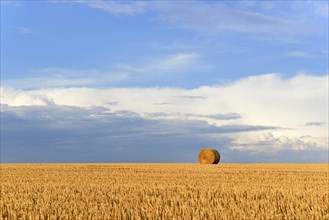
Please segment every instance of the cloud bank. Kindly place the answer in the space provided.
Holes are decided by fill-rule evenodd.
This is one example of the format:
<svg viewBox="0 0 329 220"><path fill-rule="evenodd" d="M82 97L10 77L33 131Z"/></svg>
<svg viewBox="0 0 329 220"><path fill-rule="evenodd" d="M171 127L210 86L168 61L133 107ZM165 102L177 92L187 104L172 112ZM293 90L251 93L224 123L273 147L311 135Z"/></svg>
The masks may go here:
<svg viewBox="0 0 329 220"><path fill-rule="evenodd" d="M225 155L223 162L276 162L323 162L327 160L328 138L328 76L314 76L302 74L286 79L277 74L267 74L256 76L251 76L229 84L214 86L205 86L193 89L151 87L147 88L110 88L106 89L88 88L57 88L26 90L21 90L5 87L1 87L1 110L2 152L1 157L2 161L92 161L157 162L194 162L196 154L201 147L211 146L216 147Z"/></svg>

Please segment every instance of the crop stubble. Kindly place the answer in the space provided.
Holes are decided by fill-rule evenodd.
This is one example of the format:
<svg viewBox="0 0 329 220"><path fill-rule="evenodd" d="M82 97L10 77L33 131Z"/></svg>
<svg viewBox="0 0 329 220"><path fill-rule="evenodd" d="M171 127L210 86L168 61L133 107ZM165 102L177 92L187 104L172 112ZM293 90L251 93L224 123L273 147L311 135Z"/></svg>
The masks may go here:
<svg viewBox="0 0 329 220"><path fill-rule="evenodd" d="M109 164L1 164L0 216L4 219L168 219L329 219L329 207L328 164L231 164L209 165L187 164Z"/></svg>

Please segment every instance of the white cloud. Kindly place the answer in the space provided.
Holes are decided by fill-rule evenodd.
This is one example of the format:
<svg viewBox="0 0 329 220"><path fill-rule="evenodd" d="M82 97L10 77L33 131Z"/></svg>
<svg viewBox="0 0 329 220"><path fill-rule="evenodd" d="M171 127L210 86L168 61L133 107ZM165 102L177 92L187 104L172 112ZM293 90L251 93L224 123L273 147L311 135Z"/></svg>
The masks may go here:
<svg viewBox="0 0 329 220"><path fill-rule="evenodd" d="M329 13L329 5L328 1L306 1L307 7L308 7L316 14L321 16L326 19L328 19Z"/></svg>
<svg viewBox="0 0 329 220"><path fill-rule="evenodd" d="M118 67L122 70L127 71L141 73L153 74L166 73L176 73L182 71L186 71L195 68L200 68L205 67L200 64L199 60L201 56L195 53L178 53L180 54L175 54L160 58L154 59L150 59L147 64L146 64L142 67L135 67L128 65L124 64L120 64Z"/></svg>
<svg viewBox="0 0 329 220"><path fill-rule="evenodd" d="M221 2L214 2L206 4L199 2L193 2L186 4L181 2L178 5L174 4L160 4L158 8L161 21L180 27L191 29L193 30L212 33L225 30L230 31L243 32L247 33L251 32L258 33L270 33L274 30L278 30L282 31L287 29L290 25L290 22L282 18L278 18L265 14L249 10L241 10L231 6L229 6Z"/></svg>
<svg viewBox="0 0 329 220"><path fill-rule="evenodd" d="M1 6L11 6L18 7L22 6L22 2L18 1L0 1Z"/></svg>
<svg viewBox="0 0 329 220"><path fill-rule="evenodd" d="M26 34L29 33L33 33L33 31L28 27L19 27L16 29L18 33Z"/></svg>
<svg viewBox="0 0 329 220"><path fill-rule="evenodd" d="M4 103L10 106L46 106L47 102L43 99L41 95L34 94L27 91L16 90L14 89L1 87L0 90L1 98L0 100L2 105Z"/></svg>
<svg viewBox="0 0 329 220"><path fill-rule="evenodd" d="M328 145L328 137L319 138L308 136L303 136L295 138L290 138L286 136L280 136L276 137L271 133L265 133L261 132L260 134L254 135L246 135L237 137L233 142L233 146L231 148L236 150L243 151L248 151L274 153L280 151L288 150L295 151L304 151L311 150L315 148L322 149L327 149Z"/></svg>
<svg viewBox="0 0 329 220"><path fill-rule="evenodd" d="M134 15L144 13L147 9L149 5L147 2L141 1L124 2L116 1L78 1L79 3L83 3L88 5L89 7L97 9L114 14L118 15L125 14L130 15Z"/></svg>
<svg viewBox="0 0 329 220"><path fill-rule="evenodd" d="M264 74L266 75L253 76L242 79L233 83L219 86L205 86L193 89L172 88L168 87L164 88L155 87L145 88L112 88L106 89L84 88L49 88L26 91L17 91L13 89L5 88L1 89L2 96L1 103L12 106L44 104L48 102L58 105L74 106L88 108L95 106L105 107L113 111L134 111L144 117L149 117L157 113L157 117L169 119L186 118L205 120L210 124L214 124L219 126L241 124L241 125L270 126L285 128L271 132L277 136L286 136L293 138L309 135L315 137L327 137L327 129L322 126L306 126L305 124L311 122L320 122L328 124L328 76L314 76L302 74L285 80L276 74ZM223 120L213 116L218 115L226 115L230 113L238 114L235 120Z"/></svg>
<svg viewBox="0 0 329 220"><path fill-rule="evenodd" d="M113 70L85 69L50 68L36 69L30 70L29 77L17 79L13 78L2 79L1 83L3 87L7 87L23 89L51 88L84 87L94 87L117 86L118 84L130 82L136 80L143 80L143 77L152 75L156 76L162 74L170 74L185 73L192 70L194 71L209 68L209 66L203 65L200 59L201 56L195 53L180 53L146 60L143 65L135 66L120 64Z"/></svg>
<svg viewBox="0 0 329 220"><path fill-rule="evenodd" d="M77 1L90 7L117 15L135 15L148 12L155 12L160 22L176 27L189 29L204 33L220 33L227 31L249 34L254 34L253 37L272 40L283 41L296 41L296 36L300 37L305 34L313 34L323 28L322 23L317 22L314 18L322 19L324 16L328 16L328 4L309 3L309 8L305 4L296 2L286 3L276 2L275 4L271 3L258 2L248 3L247 4L239 2L234 3L220 2L202 2L198 1L180 2L170 2L166 1L150 2L134 2L81 1Z"/></svg>
<svg viewBox="0 0 329 220"><path fill-rule="evenodd" d="M134 15L141 14L147 11L149 6L150 6L149 2L139 1L116 1L98 0L94 1L86 0L73 0L75 1L69 0L49 0L48 2L55 4L82 4L95 9L109 13L116 15Z"/></svg>
<svg viewBox="0 0 329 220"><path fill-rule="evenodd" d="M152 66L154 67L152 68L165 69L176 69L182 66L185 66L191 64L191 62L195 61L199 56L195 54L176 54L176 55L168 57L165 59L164 60L155 62Z"/></svg>
<svg viewBox="0 0 329 220"><path fill-rule="evenodd" d="M50 89L32 90L26 93L31 94L42 95L55 101L55 103L60 104L84 107L96 105L99 106L106 106L107 101L118 101L116 108L123 110L131 110L140 113L149 112L175 112L199 114L217 114L219 109L223 112L234 112L243 113L245 118L259 122L271 124L272 118L267 116L274 114L283 119L280 123L286 121L288 124L292 122L299 123L306 123L312 121L322 121L323 117L326 113L327 94L328 88L327 82L328 76L321 76L299 75L289 79L284 79L276 74L264 74L266 75L253 76L245 78L230 84L219 86L205 86L193 89L168 88L117 88L103 89L81 88L56 88ZM308 115L308 119L302 121L293 119L295 115ZM7 91L6 88L2 88L4 94L14 94L15 90L11 89ZM155 103L170 103L166 105L155 105ZM70 96L72 99L67 100Z"/></svg>
<svg viewBox="0 0 329 220"><path fill-rule="evenodd" d="M57 3L80 3L92 8L110 13L116 15L136 15L148 12L154 12L157 14L159 21L178 27L190 29L205 33L213 33L225 31L231 31L249 33L266 34L271 36L271 40L289 38L289 35L311 33L313 28L308 22L311 19L305 20L300 19L310 15L314 17L327 15L327 11L328 5L320 3L309 4L309 8L304 6L307 4L295 2L285 3L277 2L276 3L252 2L212 2L192 1L186 2L182 1L178 2L162 1L85 1L86 0L68 1L54 1ZM308 28L304 28L306 24ZM255 35L254 37L260 37Z"/></svg>
<svg viewBox="0 0 329 220"><path fill-rule="evenodd" d="M294 1L288 2L274 1L276 2L248 1L187 1L125 1L87 1L83 0L69 1L55 1L56 3L79 4L115 15L123 15L134 16L146 13L152 20L171 27L193 30L203 35L214 37L241 37L241 33L247 39L253 39L265 41L272 43L301 43L308 37L326 36L327 34L325 30L328 25L327 19L322 19L328 17L328 4L323 2L313 2L315 1L302 2Z"/></svg>
<svg viewBox="0 0 329 220"><path fill-rule="evenodd" d="M43 132L71 128L64 134L72 136L72 140L79 141L82 134L86 136L85 140L93 140L105 150L104 141L127 145L127 149L134 142L149 143L148 140L157 143L164 143L169 134L177 147L182 146L194 135L198 134L198 143L219 144L228 158L239 158L245 162L247 157L253 157L252 161L257 161L258 156L262 157L261 161L310 161L325 160L323 153L328 147L328 75L322 76L316 76L301 74L291 78L285 79L276 74L266 74L257 76L251 76L229 84L217 86L205 86L193 89L151 87L147 88L110 88L106 89L84 88L48 88L25 91L1 87L1 112L8 116L5 121L9 121L19 115L20 120L37 121L38 126L33 129ZM11 128L7 122L8 132L18 128ZM16 126L30 126L29 123L19 122L24 124ZM163 150L165 146L158 146ZM139 146L142 151L143 146Z"/></svg>
<svg viewBox="0 0 329 220"><path fill-rule="evenodd" d="M313 58L314 56L307 52L301 51L291 51L287 53L287 56L301 58Z"/></svg>
<svg viewBox="0 0 329 220"><path fill-rule="evenodd" d="M2 79L2 85L6 87L10 87L24 89L46 88L57 87L72 87L91 86L98 85L96 86L114 85L117 83L127 80L129 78L129 74L124 72L108 72L90 69L88 70L77 70L61 68L47 68L43 69L39 69L30 71L36 76L27 78L13 79Z"/></svg>

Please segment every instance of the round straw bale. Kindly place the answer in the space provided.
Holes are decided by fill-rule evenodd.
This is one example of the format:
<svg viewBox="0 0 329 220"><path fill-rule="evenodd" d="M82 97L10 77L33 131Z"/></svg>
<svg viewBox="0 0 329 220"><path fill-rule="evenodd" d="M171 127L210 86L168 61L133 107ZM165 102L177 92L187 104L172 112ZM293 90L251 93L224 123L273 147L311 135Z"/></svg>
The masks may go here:
<svg viewBox="0 0 329 220"><path fill-rule="evenodd" d="M198 155L198 159L201 165L202 164L218 164L218 163L220 160L220 155L218 151L212 148L205 148L200 151Z"/></svg>

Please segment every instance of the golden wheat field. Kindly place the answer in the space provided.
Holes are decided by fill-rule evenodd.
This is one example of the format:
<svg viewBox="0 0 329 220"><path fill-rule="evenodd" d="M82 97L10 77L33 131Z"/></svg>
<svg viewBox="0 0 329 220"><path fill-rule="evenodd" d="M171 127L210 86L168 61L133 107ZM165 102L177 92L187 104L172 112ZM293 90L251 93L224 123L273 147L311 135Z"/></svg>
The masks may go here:
<svg viewBox="0 0 329 220"><path fill-rule="evenodd" d="M225 164L211 165L189 164L118 164L1 164L1 219L108 219L112 220L121 219L236 219L329 219L329 199L328 164Z"/></svg>

